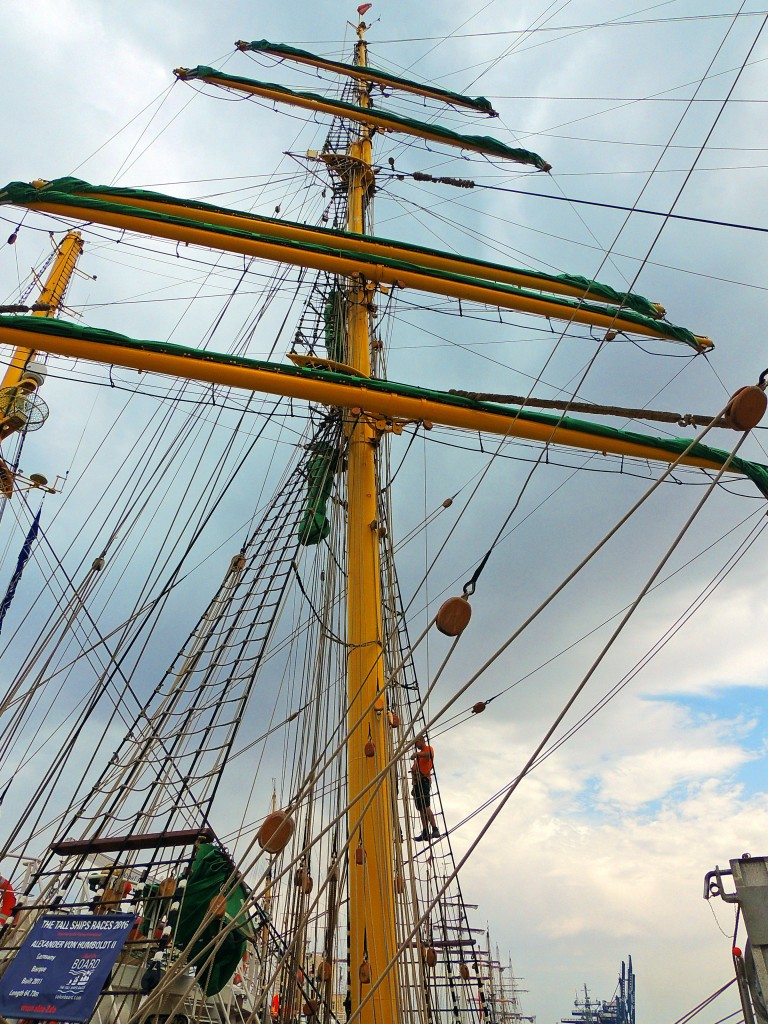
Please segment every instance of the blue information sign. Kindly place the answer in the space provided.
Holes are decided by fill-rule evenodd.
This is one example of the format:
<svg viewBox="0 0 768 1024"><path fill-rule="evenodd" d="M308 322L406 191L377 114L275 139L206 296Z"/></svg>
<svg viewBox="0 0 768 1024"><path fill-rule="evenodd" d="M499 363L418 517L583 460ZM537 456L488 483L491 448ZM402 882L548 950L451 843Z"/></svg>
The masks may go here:
<svg viewBox="0 0 768 1024"><path fill-rule="evenodd" d="M103 916L81 915L46 915L35 924L0 980L0 1015L7 1017L86 1023L93 1014L100 994L124 943L136 920L135 914L111 914Z"/></svg>

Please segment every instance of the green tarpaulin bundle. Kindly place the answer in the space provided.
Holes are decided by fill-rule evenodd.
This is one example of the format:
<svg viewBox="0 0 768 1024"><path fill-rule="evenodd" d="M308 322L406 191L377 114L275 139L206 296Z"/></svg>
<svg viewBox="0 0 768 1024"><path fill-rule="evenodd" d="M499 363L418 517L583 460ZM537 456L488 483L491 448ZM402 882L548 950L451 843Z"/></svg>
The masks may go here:
<svg viewBox="0 0 768 1024"><path fill-rule="evenodd" d="M208 924L194 942L189 952L189 963L194 966L197 957L202 956L201 964L197 964L197 981L208 997L217 994L232 977L242 959L246 946L246 934L252 930L245 916L239 916L248 894L243 885L238 885L226 895L226 910L223 917ZM175 943L178 948L184 948L189 944L209 910L212 899L220 895L223 887L231 877L233 868L230 860L215 846L204 843L197 851L185 889L176 927ZM210 949L203 951L219 934L223 929L235 919L239 922L237 927L228 932L217 946L212 959Z"/></svg>
<svg viewBox="0 0 768 1024"><path fill-rule="evenodd" d="M338 461L338 452L329 445L319 446L315 454L310 460L307 467L307 505L300 524L298 533L300 543L307 546L316 544L325 539L330 533L330 522L327 515L327 507L334 485L334 476Z"/></svg>

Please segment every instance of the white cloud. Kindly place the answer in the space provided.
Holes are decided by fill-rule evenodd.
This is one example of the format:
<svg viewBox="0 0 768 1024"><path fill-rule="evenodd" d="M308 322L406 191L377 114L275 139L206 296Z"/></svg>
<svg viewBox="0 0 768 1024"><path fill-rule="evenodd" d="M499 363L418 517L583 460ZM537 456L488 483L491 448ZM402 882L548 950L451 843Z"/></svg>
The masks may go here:
<svg viewBox="0 0 768 1024"><path fill-rule="evenodd" d="M610 996L621 957L631 954L639 971L643 1005L663 1004L684 1011L729 977L729 944L712 918L713 911L727 933L733 926L733 911L722 903L708 908L702 898L704 872L745 851L761 853L768 823L768 796L746 797L737 771L756 755L741 745L756 723L737 718L728 721L694 717L689 710L668 701L651 701L623 694L623 705L591 723L570 746L566 745L522 783L462 873L466 899L494 906L493 919L507 922L502 931L541 1017L554 1019L568 1010L562 994L588 981L593 995ZM459 820L518 772L537 736L523 740L520 724L505 727L503 740L493 724L477 719L436 741L448 823ZM491 811L487 809L460 830L455 847L463 851ZM728 1013L719 1000L716 1015Z"/></svg>
<svg viewBox="0 0 768 1024"><path fill-rule="evenodd" d="M691 784L701 779L728 776L752 757L743 750L733 745L721 747L704 746L683 751L661 747L620 758L602 777L599 798L603 801L632 808L663 798L681 784Z"/></svg>
<svg viewBox="0 0 768 1024"><path fill-rule="evenodd" d="M740 568L737 584L724 586L698 612L693 623L685 628L657 660L652 679L646 678L643 685L649 692L710 693L732 686L765 687L768 679L765 667L765 623L768 618L768 602L758 582ZM675 608L681 609L696 596L692 588L686 588L674 596ZM664 601L657 622L661 626L665 612L673 612L673 602Z"/></svg>

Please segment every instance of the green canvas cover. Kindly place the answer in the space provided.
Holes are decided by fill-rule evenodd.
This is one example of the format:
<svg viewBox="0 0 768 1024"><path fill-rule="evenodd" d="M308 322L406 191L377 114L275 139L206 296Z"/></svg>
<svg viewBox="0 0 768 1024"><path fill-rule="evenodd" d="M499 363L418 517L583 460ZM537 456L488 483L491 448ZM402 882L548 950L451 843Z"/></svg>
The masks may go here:
<svg viewBox="0 0 768 1024"><path fill-rule="evenodd" d="M370 254L342 251L332 244L322 245L262 235L256 232L211 224L149 210L121 206L99 199L77 196L77 204L85 209L118 212L127 218L133 217L205 231L220 237L246 238L281 247L286 251L313 252L356 261L363 272L366 265L385 267L396 272L405 271L438 281L449 281L483 287L487 293L481 301L494 305L494 296L508 295L539 300L543 297L537 292L487 279L419 266L405 260L388 258L376 253ZM602 307L595 304L558 295L545 296L548 303L563 310L561 319L568 320L575 309L650 328L654 334L684 343L699 351L701 346L693 333L668 321L642 315L630 309L608 306ZM73 202L72 194L57 192L49 186L39 189L23 182L12 182L0 191L0 203L31 204L44 199L46 203L67 205ZM558 314L554 309L549 315L556 318ZM440 291L425 286L426 291ZM627 330L621 324L616 329Z"/></svg>
<svg viewBox="0 0 768 1024"><path fill-rule="evenodd" d="M492 115L496 113L491 104L485 97L472 97L395 76L385 71L365 65L349 65L322 57L305 50L279 43L272 43L265 39L249 42L242 48L255 52L262 52L281 57L296 58L305 63L320 64L339 73L360 77L395 88L399 87L414 92L422 92L426 90L431 98L441 99L447 103L462 105Z"/></svg>
<svg viewBox="0 0 768 1024"><path fill-rule="evenodd" d="M148 190L95 185L73 177L65 177L49 181L43 189L15 182L6 187L13 190L12 202L22 204L42 195L49 200L53 194L80 196L84 193L90 193L107 200L111 197L123 197L141 200L143 198L154 203L180 206L192 209L242 218L244 230L251 224L279 224L284 227L308 228L327 238L329 247L333 246L334 238L345 238L377 245L391 246L401 251L404 259L424 253L448 260L455 259L454 253L399 241L381 236L359 234L342 230L324 228L286 220L254 215L199 201L183 199ZM503 271L525 275L532 280L531 287L539 287L545 292L550 283L559 282L584 291L584 298L612 303L654 319L659 319L659 311L655 303L638 293L619 291L610 286L579 275L569 274L554 274L471 258L468 260L479 269L488 270L488 280L494 280L494 274ZM330 356L341 361L342 356Z"/></svg>
<svg viewBox="0 0 768 1024"><path fill-rule="evenodd" d="M332 107L342 117L346 115L365 122L373 114L386 123L387 128L408 132L415 128L429 132L434 139L462 148L471 148L496 157L534 166L541 170L549 170L550 166L540 155L524 149L511 147L490 136L463 135L441 125L424 123L414 119L384 111L379 108L365 108L345 101L335 100L310 92L295 91L279 85L224 73L207 66L199 66L193 69L183 69L182 79L201 79L225 86L229 83L245 86L256 86L279 94L288 102L297 97L315 103Z"/></svg>
<svg viewBox="0 0 768 1024"><path fill-rule="evenodd" d="M327 538L330 532L330 522L327 515L327 505L333 489L334 477L338 461L338 451L328 445L320 446L309 462L307 468L308 487L307 506L301 520L298 533L300 543L307 546L314 545Z"/></svg>
<svg viewBox="0 0 768 1024"><path fill-rule="evenodd" d="M289 220L254 215L243 211L193 200L182 199L142 188L121 188L110 185L94 185L79 178L67 177L50 180L42 190L48 198L49 191L75 196L90 193L108 200L112 197L122 197L178 206L243 218L244 226L248 223L280 224L285 227L309 228L328 238L331 247L335 238L350 239L367 242L372 245L393 246L402 250L403 256L425 253L448 260L457 258L455 254L442 250L386 238L377 234L364 234ZM556 282L584 292L584 298L614 303L646 316L658 319L658 306L637 292L622 292L577 273L550 273L472 257L467 260L480 269L487 270L489 280L494 280L494 273L504 270L527 275L535 283L530 287L539 287L546 292L547 286Z"/></svg>
<svg viewBox="0 0 768 1024"><path fill-rule="evenodd" d="M329 358L337 362L343 362L345 358L343 346L343 333L342 328L344 312L344 303L343 296L339 288L334 286L330 292L324 306L323 314L324 326L325 347Z"/></svg>
<svg viewBox="0 0 768 1024"><path fill-rule="evenodd" d="M59 335L83 341L91 340L97 343L173 355L191 360L252 368L282 375L340 383L368 390L431 399L446 405L485 410L514 420L527 420L545 424L551 427L578 431L593 437L616 438L645 445L676 456L685 452L691 443L689 438L660 438L577 419L474 400L440 391L435 391L389 381L355 377L329 370L309 369L224 353L216 353L170 343L132 339L115 332L83 327L61 320L30 316L1 316L0 324L30 333L29 348L45 348L44 343L36 341L34 336ZM768 466L737 457L730 458L730 471L742 474L752 480L764 496L768 497ZM692 458L703 458L723 465L730 457L730 453L696 442L687 454Z"/></svg>
<svg viewBox="0 0 768 1024"><path fill-rule="evenodd" d="M226 924L237 918L242 924L225 936L212 961L203 967L198 967L197 981L208 996L215 995L226 985L238 967L246 947L246 934L250 929L245 916L238 917L247 895L245 888L239 884L228 894L225 917L209 924L195 941L190 951L189 961L192 965L203 950L219 933ZM175 945L181 949L188 945L208 910L212 899L218 895L232 873L232 863L219 849L210 844L202 844L197 851L184 892L175 933Z"/></svg>

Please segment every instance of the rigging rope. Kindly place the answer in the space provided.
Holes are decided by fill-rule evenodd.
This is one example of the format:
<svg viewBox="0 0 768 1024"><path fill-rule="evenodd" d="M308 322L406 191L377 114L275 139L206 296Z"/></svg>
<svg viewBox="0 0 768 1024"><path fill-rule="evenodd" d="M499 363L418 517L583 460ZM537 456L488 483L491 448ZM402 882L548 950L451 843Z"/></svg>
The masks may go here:
<svg viewBox="0 0 768 1024"><path fill-rule="evenodd" d="M708 499L715 490L718 478L725 472L724 467L717 475L677 535L606 643L530 756L516 780L510 785L496 808L489 817L458 863L453 874L459 871L467 861L498 817L502 810L545 747L605 657L615 641L659 575ZM440 895L447 887L447 881L441 888L437 898L428 905L421 915L416 929L412 930L407 940L399 945L386 970L390 969L405 946L416 933L418 926L427 920ZM383 974L372 986L350 1018L349 1024L360 1018L361 1011L369 1002L383 980ZM746 437L745 432L729 457L733 458Z"/></svg>

